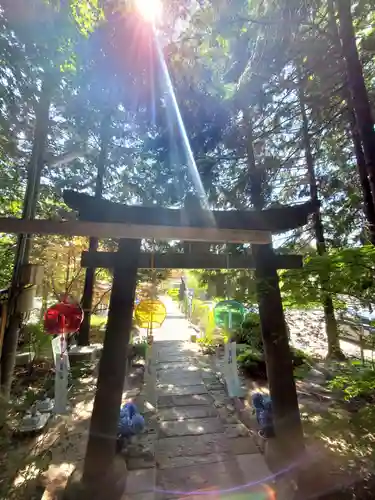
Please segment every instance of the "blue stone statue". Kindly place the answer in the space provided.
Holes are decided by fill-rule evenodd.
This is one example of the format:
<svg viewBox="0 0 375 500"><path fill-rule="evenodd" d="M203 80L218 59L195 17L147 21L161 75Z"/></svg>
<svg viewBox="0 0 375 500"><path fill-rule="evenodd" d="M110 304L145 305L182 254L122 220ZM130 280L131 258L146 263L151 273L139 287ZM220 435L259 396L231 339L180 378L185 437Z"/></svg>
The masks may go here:
<svg viewBox="0 0 375 500"><path fill-rule="evenodd" d="M267 438L274 437L275 433L274 432L273 418L272 407L272 402L270 397L261 393L255 393L252 397L252 402L255 409L256 416L258 424L261 428L260 432L263 437Z"/></svg>
<svg viewBox="0 0 375 500"><path fill-rule="evenodd" d="M138 409L135 404L130 402L125 404L120 410L120 415L118 427L118 433L121 438L129 438L140 433L144 430L145 424L143 416L139 413Z"/></svg>

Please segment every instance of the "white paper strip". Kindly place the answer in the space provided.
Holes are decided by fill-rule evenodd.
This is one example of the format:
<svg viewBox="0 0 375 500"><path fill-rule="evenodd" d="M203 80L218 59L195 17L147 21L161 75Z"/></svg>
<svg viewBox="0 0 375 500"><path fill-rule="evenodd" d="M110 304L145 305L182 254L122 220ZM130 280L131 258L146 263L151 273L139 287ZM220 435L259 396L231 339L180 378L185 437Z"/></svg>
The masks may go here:
<svg viewBox="0 0 375 500"><path fill-rule="evenodd" d="M58 337L53 338L51 342L52 346L53 355L53 359L56 367L56 356L60 356L61 352L61 341L60 336L56 336ZM67 363L68 369L70 372L70 366L69 357L67 354ZM67 344L65 339L64 342L64 349L67 353Z"/></svg>
<svg viewBox="0 0 375 500"><path fill-rule="evenodd" d="M68 413L68 380L70 368L69 359L67 349L67 345L65 337L62 342L60 337L57 337L52 340L52 346L55 364L55 400L54 413L63 415ZM63 353L61 357L61 346Z"/></svg>
<svg viewBox="0 0 375 500"><path fill-rule="evenodd" d="M144 393L146 402L150 403L154 408L156 405L156 393L155 395L156 387L156 370L154 358L154 349L153 344L149 344L146 351L145 370L144 383L145 389Z"/></svg>
<svg viewBox="0 0 375 500"><path fill-rule="evenodd" d="M228 393L229 397L241 397L243 392L241 388L239 379L238 375L236 349L236 342L227 342L224 347L225 351L224 366L224 375Z"/></svg>

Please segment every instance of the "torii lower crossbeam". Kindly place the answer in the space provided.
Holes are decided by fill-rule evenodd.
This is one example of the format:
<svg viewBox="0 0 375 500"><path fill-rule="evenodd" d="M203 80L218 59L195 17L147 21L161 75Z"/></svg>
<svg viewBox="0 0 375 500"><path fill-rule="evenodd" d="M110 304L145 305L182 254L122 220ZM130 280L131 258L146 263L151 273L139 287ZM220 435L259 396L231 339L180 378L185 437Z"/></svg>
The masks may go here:
<svg viewBox="0 0 375 500"><path fill-rule="evenodd" d="M158 269L255 269L255 264L253 256L249 255L216 254L212 253L168 253L162 254L140 253L138 268L145 269L153 268ZM83 252L81 263L82 267L105 268L115 268L119 263L120 255L115 252ZM301 256L297 255L274 255L272 258L277 269L294 269L301 268L303 264L303 260Z"/></svg>

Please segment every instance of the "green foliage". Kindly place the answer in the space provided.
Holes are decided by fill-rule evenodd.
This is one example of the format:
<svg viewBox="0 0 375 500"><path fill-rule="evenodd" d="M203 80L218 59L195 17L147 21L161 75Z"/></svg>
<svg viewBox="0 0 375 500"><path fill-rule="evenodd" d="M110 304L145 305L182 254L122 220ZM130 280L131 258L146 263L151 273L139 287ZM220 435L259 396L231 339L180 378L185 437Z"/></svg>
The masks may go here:
<svg viewBox="0 0 375 500"><path fill-rule="evenodd" d="M136 358L146 359L146 355L148 347L147 341L141 340L138 341L135 341L131 344L132 348L132 355L135 359Z"/></svg>
<svg viewBox="0 0 375 500"><path fill-rule="evenodd" d="M255 368L260 362L264 362L264 358L262 353L256 349L255 349L251 347L248 347L238 354L237 359L240 366L246 369Z"/></svg>
<svg viewBox="0 0 375 500"><path fill-rule="evenodd" d="M315 307L319 304L322 294L319 278L320 273L328 273L330 277L327 288L339 307L343 305L343 296L352 297L359 300L364 306L371 303L375 287L374 275L375 247L371 245L366 245L362 247L334 249L324 256L318 256L312 253L305 258L304 267L298 270L290 270L281 272L281 288L285 305L289 307Z"/></svg>
<svg viewBox="0 0 375 500"><path fill-rule="evenodd" d="M71 9L73 17L77 23L82 34L86 36L93 32L95 28L99 21L104 19L104 13L100 6L101 4L99 0L70 0Z"/></svg>
<svg viewBox="0 0 375 500"><path fill-rule="evenodd" d="M246 316L242 325L235 333L236 342L242 344L242 343L246 344L250 346L257 352L263 352L263 344L261 335L260 318L258 313L254 312L249 312Z"/></svg>
<svg viewBox="0 0 375 500"><path fill-rule="evenodd" d="M92 328L102 329L106 324L107 322L107 317L101 316L100 315L92 314L90 318L90 324Z"/></svg>
<svg viewBox="0 0 375 500"><path fill-rule="evenodd" d="M13 264L14 256L14 252L16 241L14 237L6 236L0 238L0 289L6 288L10 286L12 273Z"/></svg>
<svg viewBox="0 0 375 500"><path fill-rule="evenodd" d="M364 366L359 362L353 362L348 365L342 366L339 372L329 383L329 387L334 390L338 390L343 391L345 400L349 401L354 398L361 398L373 401L375 388L375 370L373 366L369 367Z"/></svg>
<svg viewBox="0 0 375 500"><path fill-rule="evenodd" d="M43 321L40 321L36 323L29 323L24 326L21 333L21 338L23 338L25 342L24 347L26 351L30 350L35 353L35 359L38 360L43 356L48 356L51 352L51 335L46 334Z"/></svg>
<svg viewBox="0 0 375 500"><path fill-rule="evenodd" d="M179 299L179 289L177 288L171 288L167 290L167 295L173 299L174 301L178 301Z"/></svg>
<svg viewBox="0 0 375 500"><path fill-rule="evenodd" d="M205 325L208 321L209 314L213 304L204 302L198 299L193 299L192 303L191 318L192 323Z"/></svg>

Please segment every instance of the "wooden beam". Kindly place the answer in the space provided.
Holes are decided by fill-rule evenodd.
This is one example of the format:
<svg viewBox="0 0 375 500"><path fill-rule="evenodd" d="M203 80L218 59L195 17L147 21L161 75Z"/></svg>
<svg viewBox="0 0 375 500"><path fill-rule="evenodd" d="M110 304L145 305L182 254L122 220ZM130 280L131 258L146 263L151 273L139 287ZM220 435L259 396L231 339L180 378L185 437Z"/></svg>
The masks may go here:
<svg viewBox="0 0 375 500"><path fill-rule="evenodd" d="M60 221L37 219L31 220L12 218L0 218L0 233L17 234L21 233L32 234L51 234L71 236L90 236L100 238L112 238L172 240L204 241L267 244L272 241L271 233L267 231L245 230L190 227L177 227L158 225L136 225L121 223L74 221Z"/></svg>
<svg viewBox="0 0 375 500"><path fill-rule="evenodd" d="M153 268L160 269L254 269L254 258L250 255L201 254L168 253L166 254L161 254L141 253L139 260L139 268L149 269ZM120 258L116 252L82 252L81 267L111 268L115 267ZM277 269L294 269L302 267L302 257L298 255L275 255L275 264Z"/></svg>
<svg viewBox="0 0 375 500"><path fill-rule="evenodd" d="M107 222L175 227L200 227L225 229L267 231L278 233L304 226L307 222L309 216L317 210L317 203L310 201L303 204L287 206L278 206L260 211L254 210L214 210L192 209L192 206L180 209L173 209L156 206L128 206L106 200L98 200L86 194L72 191L64 191L64 200L68 206L77 211L81 220L103 222Z"/></svg>

